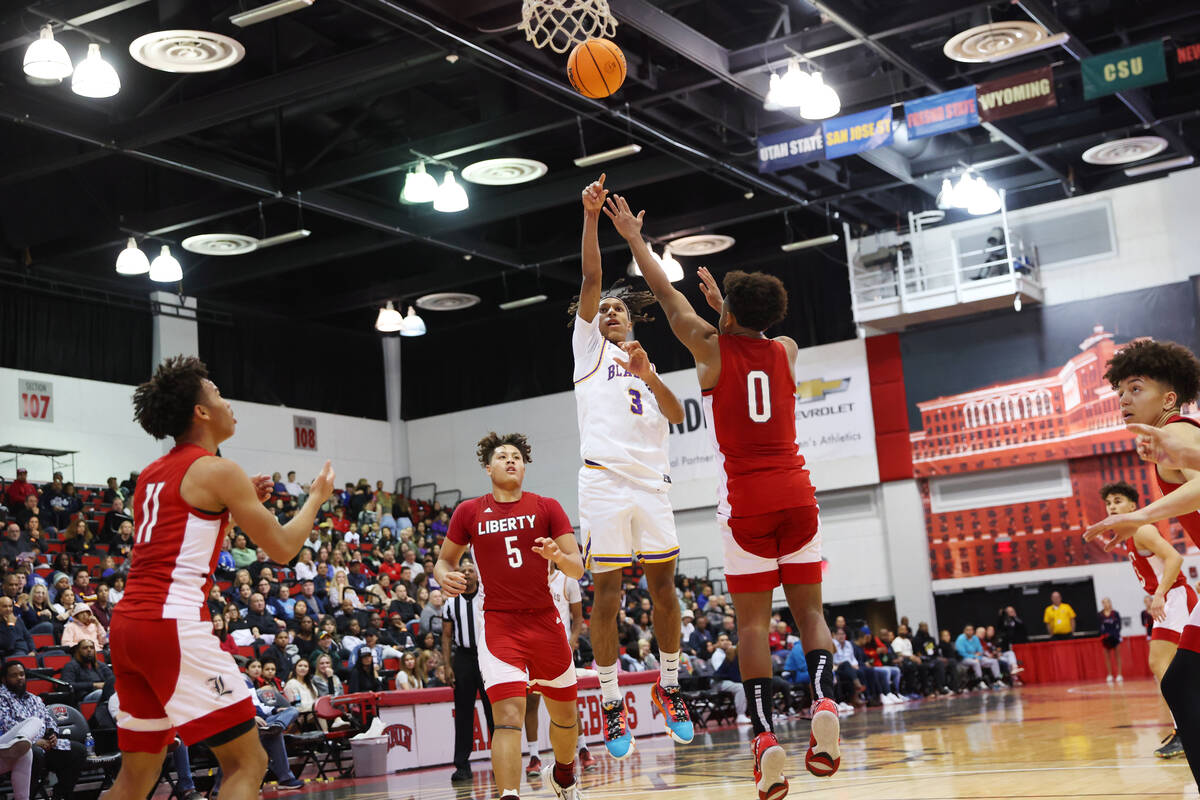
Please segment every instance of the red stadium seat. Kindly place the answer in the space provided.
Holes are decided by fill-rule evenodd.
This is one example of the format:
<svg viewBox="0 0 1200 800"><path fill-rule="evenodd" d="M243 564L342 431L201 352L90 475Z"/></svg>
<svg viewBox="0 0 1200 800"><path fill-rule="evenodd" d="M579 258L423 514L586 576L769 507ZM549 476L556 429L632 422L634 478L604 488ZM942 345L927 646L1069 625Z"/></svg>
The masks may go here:
<svg viewBox="0 0 1200 800"><path fill-rule="evenodd" d="M399 658L393 657L388 657L383 660L382 668L386 671L399 671L401 664Z"/></svg>
<svg viewBox="0 0 1200 800"><path fill-rule="evenodd" d="M27 671L39 668L37 655L27 655L23 656L14 656L8 660L23 664Z"/></svg>
<svg viewBox="0 0 1200 800"><path fill-rule="evenodd" d="M71 660L71 656L64 654L48 654L41 657L42 667L57 673Z"/></svg>
<svg viewBox="0 0 1200 800"><path fill-rule="evenodd" d="M84 702L80 704L80 710L83 716L86 720L90 720L98 704L95 702Z"/></svg>
<svg viewBox="0 0 1200 800"><path fill-rule="evenodd" d="M256 649L252 646L240 646L236 648L236 654L252 659L257 657Z"/></svg>
<svg viewBox="0 0 1200 800"><path fill-rule="evenodd" d="M81 559L82 566L87 567L90 571L94 568L98 568L101 563L101 557L94 555L84 555Z"/></svg>
<svg viewBox="0 0 1200 800"><path fill-rule="evenodd" d="M64 542L60 541L46 541L46 549L47 553L57 554L58 553L64 552Z"/></svg>
<svg viewBox="0 0 1200 800"><path fill-rule="evenodd" d="M47 649L55 646L54 636L51 634L33 634L32 639L36 648L40 649Z"/></svg>

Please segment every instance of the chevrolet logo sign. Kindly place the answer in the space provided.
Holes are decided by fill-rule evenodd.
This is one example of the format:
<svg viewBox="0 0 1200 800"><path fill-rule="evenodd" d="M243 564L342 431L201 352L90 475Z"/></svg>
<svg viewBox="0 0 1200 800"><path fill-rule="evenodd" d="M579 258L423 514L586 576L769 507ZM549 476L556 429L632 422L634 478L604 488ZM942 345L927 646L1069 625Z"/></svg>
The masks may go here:
<svg viewBox="0 0 1200 800"><path fill-rule="evenodd" d="M796 383L796 394L798 401L803 403L816 402L823 400L827 394L846 391L849 387L850 379L846 378L827 380L820 378Z"/></svg>

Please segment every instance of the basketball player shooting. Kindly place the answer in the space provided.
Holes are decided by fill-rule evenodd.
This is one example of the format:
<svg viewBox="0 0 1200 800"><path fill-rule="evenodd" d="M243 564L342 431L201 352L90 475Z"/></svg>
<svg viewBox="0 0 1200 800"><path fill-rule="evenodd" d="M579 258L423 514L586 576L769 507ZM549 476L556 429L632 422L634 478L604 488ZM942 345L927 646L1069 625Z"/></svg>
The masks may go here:
<svg viewBox="0 0 1200 800"><path fill-rule="evenodd" d="M578 579L585 571L571 523L558 502L523 490L523 479L532 455L524 434L490 434L479 442L477 454L491 481L491 493L459 504L452 516L434 572L443 592L452 598L467 590L467 582L458 565L469 546L478 571L482 610L477 626L478 661L495 722L491 752L493 772L501 798L518 798L521 776L521 732L525 714L527 689L543 695L551 722L550 738L555 762L542 769L542 778L560 800L580 799L574 768L578 719L576 678L571 648L547 581L548 560L569 577Z"/></svg>
<svg viewBox="0 0 1200 800"><path fill-rule="evenodd" d="M1112 359L1104 376L1117 392L1123 421L1129 426L1148 426L1169 432L1177 451L1185 452L1200 446L1200 423L1181 415L1183 405L1194 402L1200 393L1200 361L1186 348L1176 343L1139 339L1120 349ZM1103 541L1106 552L1136 535L1140 527L1176 517L1194 544L1200 544L1200 468L1189 464L1170 468L1159 462L1154 473L1163 497L1140 509L1111 515L1085 530L1084 540L1091 541L1112 530L1112 536ZM1192 609L1179 640L1178 649L1159 685L1170 709L1194 778L1200 784L1200 603ZM1144 459L1154 455L1152 441L1163 437L1141 435L1137 450Z"/></svg>
<svg viewBox="0 0 1200 800"><path fill-rule="evenodd" d="M779 279L760 273L733 272L726 276L724 299L714 282L703 287L709 301L720 313L718 328L703 320L667 278L640 235L645 211L633 215L624 197L607 198L605 211L631 250L647 282L664 309L673 332L694 356L709 430L720 458L718 519L723 538L726 581L734 599L739 637L738 658L753 728L754 777L760 800L779 800L787 795L788 783L783 773L786 757L772 730L772 665L768 641L773 589L781 584L808 651L806 657L816 697L805 767L816 776L830 776L840 767L839 720L833 697L832 638L822 612L819 521L814 490L796 445L793 365L798 347L789 337L766 338L763 331L785 318L787 294Z"/></svg>
<svg viewBox="0 0 1200 800"><path fill-rule="evenodd" d="M125 595L113 613L110 632L111 657L120 704L117 722L122 764L114 784L104 796L109 800L144 800L157 784L168 744L177 734L185 744L206 743L225 773L221 796L226 800L257 798L268 761L259 738L250 692L231 655L217 645L206 604L225 529L231 517L272 560L285 564L295 557L312 528L317 511L332 493L335 475L328 461L311 485L309 497L293 519L283 526L263 505L273 489L269 476L250 478L236 463L215 455L220 444L234 434L237 422L231 407L208 376L205 365L193 356L169 358L134 393L135 419L155 439L173 437L176 446L141 472L132 506L138 513L135 544Z"/></svg>
<svg viewBox="0 0 1200 800"><path fill-rule="evenodd" d="M618 285L603 293L598 224L607 194L603 176L583 190L582 282L579 300L572 307L574 382L583 465L579 476L580 527L585 541L584 556L593 577L595 594L591 619L591 639L601 686L605 746L616 759L626 758L634 747L618 682L619 646L617 620L621 598L622 568L637 560L642 564L651 598L653 631L660 648L660 679L651 692L671 738L680 743L692 742L694 730L678 685L682 613L673 586L679 546L669 497L668 424L684 421L683 404L659 378L642 346L632 338L633 322L648 319L641 312L655 297Z"/></svg>

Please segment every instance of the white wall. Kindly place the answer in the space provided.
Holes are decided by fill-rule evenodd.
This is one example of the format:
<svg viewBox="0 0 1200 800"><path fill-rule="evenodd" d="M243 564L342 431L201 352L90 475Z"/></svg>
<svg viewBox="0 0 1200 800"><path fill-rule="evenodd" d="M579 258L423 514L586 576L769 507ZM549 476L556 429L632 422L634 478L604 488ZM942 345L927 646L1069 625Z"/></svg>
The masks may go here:
<svg viewBox="0 0 1200 800"><path fill-rule="evenodd" d="M75 481L100 484L111 474L123 480L131 470L139 470L162 454L165 446L148 436L132 419L132 386L0 368L0 444L75 450ZM332 459L339 481L356 480L360 477L391 482L396 477L391 462L388 422L237 401L232 402L239 424L235 436L222 447L222 454L233 459L251 473L296 470L302 483L315 475L326 458ZM19 420L18 378L48 381L53 385L54 422L50 423ZM295 450L292 424L293 413L317 417L318 453ZM49 481L52 472L48 459L22 456L21 463L29 469L31 481ZM14 473L13 464L0 462L0 473L9 479ZM69 468L63 472L70 479Z"/></svg>

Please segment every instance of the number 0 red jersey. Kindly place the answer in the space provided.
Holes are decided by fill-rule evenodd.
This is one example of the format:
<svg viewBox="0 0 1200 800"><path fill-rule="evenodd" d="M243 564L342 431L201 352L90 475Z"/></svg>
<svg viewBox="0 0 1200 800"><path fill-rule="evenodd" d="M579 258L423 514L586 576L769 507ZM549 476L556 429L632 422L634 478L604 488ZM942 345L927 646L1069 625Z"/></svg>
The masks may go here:
<svg viewBox="0 0 1200 800"><path fill-rule="evenodd" d="M229 514L227 510L216 514L193 508L180 496L180 485L187 471L198 458L214 455L198 445L184 444L175 447L143 470L138 479L132 510L136 520L131 566L124 595L117 608L117 613L140 619L206 620L210 618L206 602Z"/></svg>
<svg viewBox="0 0 1200 800"><path fill-rule="evenodd" d="M574 532L569 520L558 501L525 491L518 501L507 503L498 502L491 494L460 503L453 513L446 536L450 541L471 547L478 574L485 611L556 609L548 584L548 562L532 549L537 539L543 537L552 539Z"/></svg>
<svg viewBox="0 0 1200 800"><path fill-rule="evenodd" d="M721 372L716 386L702 393L708 429L716 452L718 471L718 516L737 518L759 515L784 509L815 505L815 493L804 460L798 451L795 417L795 386L786 348L774 340L735 335L720 335L719 340L721 359Z"/></svg>

